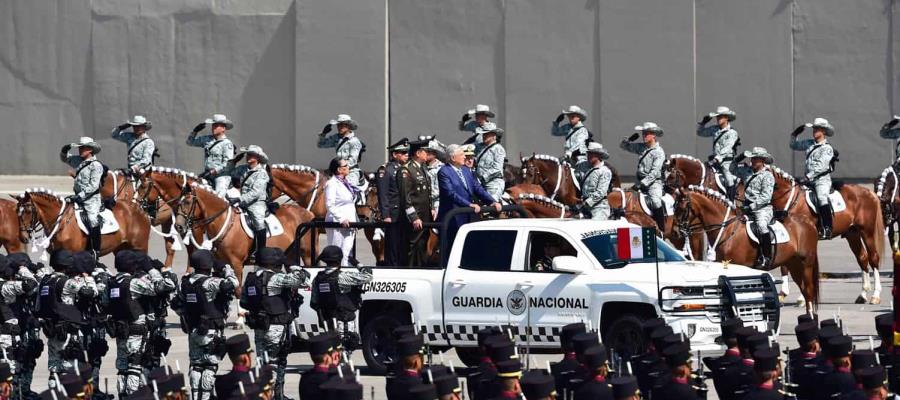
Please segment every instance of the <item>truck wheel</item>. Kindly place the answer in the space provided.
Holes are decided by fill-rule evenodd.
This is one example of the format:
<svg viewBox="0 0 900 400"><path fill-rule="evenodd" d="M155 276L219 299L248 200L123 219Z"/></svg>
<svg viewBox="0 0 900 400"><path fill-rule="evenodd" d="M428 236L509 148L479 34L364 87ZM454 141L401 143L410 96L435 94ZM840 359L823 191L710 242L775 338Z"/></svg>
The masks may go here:
<svg viewBox="0 0 900 400"><path fill-rule="evenodd" d="M457 347L455 348L458 358L468 367L476 367L479 365L481 358L479 350L477 347Z"/></svg>
<svg viewBox="0 0 900 400"><path fill-rule="evenodd" d="M385 362L389 360L393 361L397 359L396 352L392 338L392 331L397 327L401 325L401 318L393 314L387 314L378 316L370 320L363 328L361 337L363 355L368 367L373 374L379 375L383 375L387 373L387 366Z"/></svg>
<svg viewBox="0 0 900 400"><path fill-rule="evenodd" d="M630 359L632 355L640 354L645 351L648 344L644 342L641 327L642 319L635 315L631 314L624 314L616 319L605 332L604 337L604 343L607 348L615 349L616 353L626 359Z"/></svg>

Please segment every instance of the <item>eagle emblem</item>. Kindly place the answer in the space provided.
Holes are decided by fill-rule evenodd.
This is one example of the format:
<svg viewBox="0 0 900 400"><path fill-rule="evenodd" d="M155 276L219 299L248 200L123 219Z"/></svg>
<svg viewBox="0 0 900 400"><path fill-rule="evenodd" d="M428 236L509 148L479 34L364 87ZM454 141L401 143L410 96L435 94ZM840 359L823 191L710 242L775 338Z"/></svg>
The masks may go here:
<svg viewBox="0 0 900 400"><path fill-rule="evenodd" d="M507 300L507 307L509 312L514 315L519 315L523 314L526 310L527 306L527 300L525 295L522 291L518 290L514 290L509 293Z"/></svg>

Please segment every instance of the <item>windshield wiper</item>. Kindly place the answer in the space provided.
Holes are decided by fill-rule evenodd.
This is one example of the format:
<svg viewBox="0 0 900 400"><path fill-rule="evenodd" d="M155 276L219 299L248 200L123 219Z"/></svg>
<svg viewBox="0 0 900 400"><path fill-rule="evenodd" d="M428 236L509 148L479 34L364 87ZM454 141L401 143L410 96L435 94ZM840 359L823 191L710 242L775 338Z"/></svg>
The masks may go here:
<svg viewBox="0 0 900 400"><path fill-rule="evenodd" d="M618 260L614 261L608 261L604 262L604 267L611 268L621 268L629 264L630 263L626 260Z"/></svg>

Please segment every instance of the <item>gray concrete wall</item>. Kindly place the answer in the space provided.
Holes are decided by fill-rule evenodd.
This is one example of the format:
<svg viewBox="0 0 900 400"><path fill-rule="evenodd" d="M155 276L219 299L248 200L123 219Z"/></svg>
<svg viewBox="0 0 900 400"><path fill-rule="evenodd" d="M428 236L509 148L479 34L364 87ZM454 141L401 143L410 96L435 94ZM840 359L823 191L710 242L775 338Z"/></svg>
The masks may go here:
<svg viewBox="0 0 900 400"><path fill-rule="evenodd" d="M490 104L498 113L497 123L507 129L505 142L512 161L521 153L561 153L561 139L548 136L550 123L563 107L577 103L590 112L588 126L611 149L637 123L652 119L667 129L663 144L668 151L705 155L712 144L694 135L695 120L719 104L727 105L739 112L735 127L742 133L744 149L758 144L769 148L780 165L800 171L803 158L786 147L792 127L820 115L830 119L839 131L833 141L842 154L838 176L857 178L873 177L891 160L890 146L876 136L878 127L899 110L900 90L900 20L898 0L654 0L588 0L568 3L533 0L311 0L9 0L0 2L0 137L4 142L0 173L63 173L66 169L55 159L59 146L85 134L101 139L103 159L115 167L124 163L124 146L109 139L109 129L135 112L151 117L164 164L199 170L201 152L182 144L191 127L214 111L228 114L237 124L232 136L240 144L261 144L275 161L324 166L332 152L315 148L315 134L338 113L350 113L360 124L359 134L369 147L363 165L371 169L383 161L386 131L394 139L434 133L447 144L467 137L454 129L462 112L478 103ZM636 158L615 149L612 163L629 173Z"/></svg>

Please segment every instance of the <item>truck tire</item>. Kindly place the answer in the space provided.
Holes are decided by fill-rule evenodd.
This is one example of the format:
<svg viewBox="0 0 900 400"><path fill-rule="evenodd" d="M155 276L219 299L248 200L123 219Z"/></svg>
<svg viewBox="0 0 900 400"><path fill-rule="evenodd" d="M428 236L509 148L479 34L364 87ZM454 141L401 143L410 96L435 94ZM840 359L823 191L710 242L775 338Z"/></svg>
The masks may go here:
<svg viewBox="0 0 900 400"><path fill-rule="evenodd" d="M392 331L402 324L402 317L388 313L389 314L380 315L370 320L363 328L361 338L363 355L370 372L377 375L385 375L388 369L386 361L397 359L396 350L392 338Z"/></svg>
<svg viewBox="0 0 900 400"><path fill-rule="evenodd" d="M603 341L608 349L614 349L618 355L627 359L634 355L640 354L645 351L648 344L644 342L642 332L641 325L643 320L639 317L633 314L623 314L614 320L603 336Z"/></svg>
<svg viewBox="0 0 900 400"><path fill-rule="evenodd" d="M455 348L458 358L468 367L476 367L480 364L481 356L478 347L457 347Z"/></svg>

